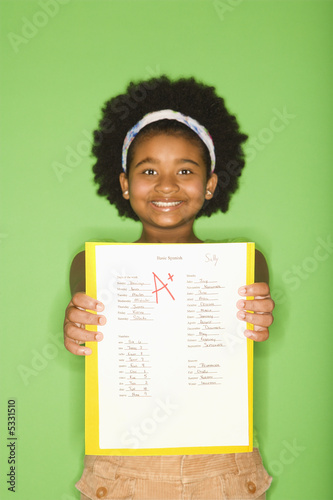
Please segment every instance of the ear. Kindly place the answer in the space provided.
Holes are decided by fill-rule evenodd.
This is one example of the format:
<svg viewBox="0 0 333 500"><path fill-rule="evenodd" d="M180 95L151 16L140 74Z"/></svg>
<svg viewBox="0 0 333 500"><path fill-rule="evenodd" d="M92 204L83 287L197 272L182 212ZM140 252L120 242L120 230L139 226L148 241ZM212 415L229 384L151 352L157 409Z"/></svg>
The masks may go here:
<svg viewBox="0 0 333 500"><path fill-rule="evenodd" d="M210 199L212 198L217 185L218 179L217 175L214 173L212 173L207 182L206 186L206 190L205 199L209 200Z"/></svg>
<svg viewBox="0 0 333 500"><path fill-rule="evenodd" d="M126 200L129 200L129 185L127 176L125 173L121 173L119 176L119 180L123 196Z"/></svg>

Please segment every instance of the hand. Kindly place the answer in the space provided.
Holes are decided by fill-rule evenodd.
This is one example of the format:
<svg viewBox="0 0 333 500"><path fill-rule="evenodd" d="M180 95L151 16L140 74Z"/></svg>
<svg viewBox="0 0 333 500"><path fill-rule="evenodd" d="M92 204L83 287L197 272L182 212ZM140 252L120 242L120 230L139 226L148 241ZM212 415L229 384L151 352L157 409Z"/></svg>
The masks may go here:
<svg viewBox="0 0 333 500"><path fill-rule="evenodd" d="M272 324L273 320L272 312L275 306L274 301L271 299L269 287L267 283L256 283L239 288L238 293L244 297L244 299L240 300L236 303L237 308L241 310L236 314L238 318L254 325L254 330L245 330L244 335L249 338L255 341L264 341L268 339L269 335L268 327ZM255 300L245 300L246 296L253 296Z"/></svg>
<svg viewBox="0 0 333 500"><path fill-rule="evenodd" d="M64 324L64 344L67 350L76 355L89 355L93 352L90 348L80 345L88 341L101 341L104 335L100 332L92 332L85 330L85 325L106 325L106 318L102 315L97 315L87 311L84 309L87 309L99 312L104 310L104 304L81 292L79 292L74 294L66 309Z"/></svg>

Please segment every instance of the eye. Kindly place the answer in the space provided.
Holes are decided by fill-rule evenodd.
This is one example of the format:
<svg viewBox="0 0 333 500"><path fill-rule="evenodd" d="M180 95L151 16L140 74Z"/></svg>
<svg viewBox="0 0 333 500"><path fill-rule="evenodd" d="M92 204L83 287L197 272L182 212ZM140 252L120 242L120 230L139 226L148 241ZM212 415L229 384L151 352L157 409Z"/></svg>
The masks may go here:
<svg viewBox="0 0 333 500"><path fill-rule="evenodd" d="M182 175L188 175L192 173L192 171L188 169L183 169L179 171L179 174Z"/></svg>
<svg viewBox="0 0 333 500"><path fill-rule="evenodd" d="M143 171L143 174L148 175L155 175L158 173L155 170L151 169L147 169Z"/></svg>

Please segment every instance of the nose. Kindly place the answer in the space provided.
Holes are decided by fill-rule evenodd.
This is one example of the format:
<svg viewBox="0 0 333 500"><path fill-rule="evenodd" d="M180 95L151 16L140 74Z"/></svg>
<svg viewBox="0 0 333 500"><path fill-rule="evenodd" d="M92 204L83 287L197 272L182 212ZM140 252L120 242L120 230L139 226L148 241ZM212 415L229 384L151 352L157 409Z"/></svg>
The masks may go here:
<svg viewBox="0 0 333 500"><path fill-rule="evenodd" d="M155 186L155 190L162 193L166 194L175 193L179 191L179 187L178 185L176 176L173 174L160 174L158 177L157 182Z"/></svg>

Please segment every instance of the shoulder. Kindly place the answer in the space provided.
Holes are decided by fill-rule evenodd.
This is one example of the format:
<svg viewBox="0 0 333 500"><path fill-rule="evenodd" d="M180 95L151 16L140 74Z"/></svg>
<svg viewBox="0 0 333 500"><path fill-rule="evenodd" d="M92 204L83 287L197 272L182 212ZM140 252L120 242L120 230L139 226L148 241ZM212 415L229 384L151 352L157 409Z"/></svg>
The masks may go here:
<svg viewBox="0 0 333 500"><path fill-rule="evenodd" d="M84 279L85 273L85 251L81 251L73 258L70 269L70 278L71 288L76 285L78 281L82 281Z"/></svg>
<svg viewBox="0 0 333 500"><path fill-rule="evenodd" d="M257 262L265 262L266 264L267 265L265 257L262 252L257 249L255 249L255 258Z"/></svg>
<svg viewBox="0 0 333 500"><path fill-rule="evenodd" d="M85 264L85 250L82 250L76 254L72 261L71 268L71 269L79 267L80 268L84 268ZM93 242L100 243L116 243L116 241L111 239L105 239L101 240L97 239L94 239Z"/></svg>
<svg viewBox="0 0 333 500"><path fill-rule="evenodd" d="M71 268L76 267L76 266L80 267L85 265L85 252L84 250L75 255L72 261Z"/></svg>
<svg viewBox="0 0 333 500"><path fill-rule="evenodd" d="M255 252L255 281L258 282L264 282L268 284L269 282L269 273L267 263L265 257L262 252L256 249Z"/></svg>
<svg viewBox="0 0 333 500"><path fill-rule="evenodd" d="M76 292L85 290L85 252L81 250L74 258L71 265L70 272L70 287L73 296Z"/></svg>

